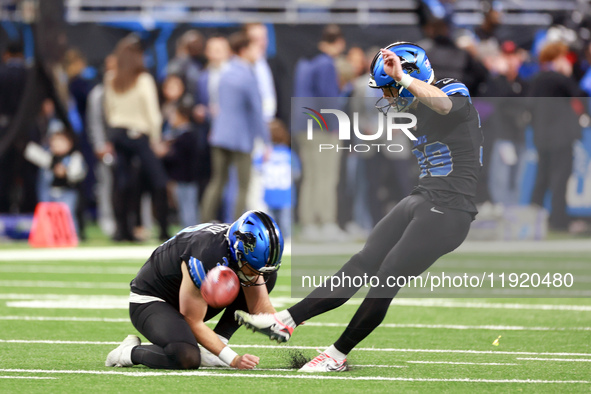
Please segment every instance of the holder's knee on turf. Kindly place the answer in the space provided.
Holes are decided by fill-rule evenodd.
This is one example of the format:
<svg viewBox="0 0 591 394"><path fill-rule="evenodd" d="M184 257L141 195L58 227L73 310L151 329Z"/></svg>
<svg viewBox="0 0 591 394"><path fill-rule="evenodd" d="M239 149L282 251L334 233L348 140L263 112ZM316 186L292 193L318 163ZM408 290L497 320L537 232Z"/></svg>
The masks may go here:
<svg viewBox="0 0 591 394"><path fill-rule="evenodd" d="M175 365L175 369L198 369L201 363L201 356L199 348L187 343L179 342L168 344L164 349L165 353Z"/></svg>

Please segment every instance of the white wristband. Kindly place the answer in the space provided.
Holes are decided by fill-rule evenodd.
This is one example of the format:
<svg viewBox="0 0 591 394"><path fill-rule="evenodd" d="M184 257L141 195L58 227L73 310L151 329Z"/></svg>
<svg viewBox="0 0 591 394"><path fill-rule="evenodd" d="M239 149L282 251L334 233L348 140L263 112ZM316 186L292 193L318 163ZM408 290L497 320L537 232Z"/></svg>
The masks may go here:
<svg viewBox="0 0 591 394"><path fill-rule="evenodd" d="M229 365L231 365L231 364L234 359L234 358L239 355L228 346L225 346L219 354L218 356L220 360L224 362Z"/></svg>
<svg viewBox="0 0 591 394"><path fill-rule="evenodd" d="M405 88L408 88L413 81L415 79L408 74L404 74L400 81L397 81L397 84Z"/></svg>

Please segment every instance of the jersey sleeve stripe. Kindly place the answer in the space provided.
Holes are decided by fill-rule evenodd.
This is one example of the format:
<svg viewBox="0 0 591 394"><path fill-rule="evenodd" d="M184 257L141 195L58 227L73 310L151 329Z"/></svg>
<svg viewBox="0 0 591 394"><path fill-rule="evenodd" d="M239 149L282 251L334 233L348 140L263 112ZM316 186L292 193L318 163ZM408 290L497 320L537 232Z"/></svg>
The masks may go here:
<svg viewBox="0 0 591 394"><path fill-rule="evenodd" d="M190 257L188 265L191 278L195 285L199 288L201 287L202 283L205 279L206 275L202 262L194 257Z"/></svg>
<svg viewBox="0 0 591 394"><path fill-rule="evenodd" d="M464 94L468 97L470 95L468 90L466 86L464 84L460 83L452 83L441 88L442 91L448 95L450 95L454 93L459 93L457 92Z"/></svg>
<svg viewBox="0 0 591 394"><path fill-rule="evenodd" d="M462 87L466 88L466 87L463 83L459 82L456 82L445 85L440 89L444 90L453 88Z"/></svg>
<svg viewBox="0 0 591 394"><path fill-rule="evenodd" d="M469 92L465 87L463 88L459 88L448 90L444 90L444 94L445 92L448 96L453 94L458 93L462 94L468 97L470 96Z"/></svg>

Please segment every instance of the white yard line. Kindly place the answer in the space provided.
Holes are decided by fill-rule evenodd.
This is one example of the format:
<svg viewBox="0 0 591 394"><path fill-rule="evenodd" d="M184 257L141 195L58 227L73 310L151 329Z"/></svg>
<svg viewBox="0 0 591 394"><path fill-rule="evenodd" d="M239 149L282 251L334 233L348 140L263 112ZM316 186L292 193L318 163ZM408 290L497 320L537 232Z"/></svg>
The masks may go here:
<svg viewBox="0 0 591 394"><path fill-rule="evenodd" d="M54 261L71 260L84 261L91 263L97 261L140 259L147 260L158 245L153 246L135 246L113 247L91 247L40 249L9 249L0 251L0 261Z"/></svg>
<svg viewBox="0 0 591 394"><path fill-rule="evenodd" d="M408 368L408 366L388 365L379 365L353 364L349 364L350 367L356 367L354 368L362 367L367 368L365 367L380 368ZM258 368L257 366L256 371L271 371L290 372L294 372L296 369L274 368ZM199 370L231 370L230 368L216 367L200 367ZM506 364L509 365L518 365L516 364Z"/></svg>
<svg viewBox="0 0 591 394"><path fill-rule="evenodd" d="M492 325L455 325L433 324L381 324L379 328L414 328L437 329L464 330L483 330L506 331L591 331L591 327L538 327L516 326ZM307 322L302 326L323 327L347 327L349 323L331 323Z"/></svg>
<svg viewBox="0 0 591 394"><path fill-rule="evenodd" d="M528 355L551 356L572 356L591 357L591 353L568 353L560 352L556 353L550 352L526 352L494 351L465 350L451 349L416 349L394 348L355 348L354 351L387 352L431 353L448 353L471 354L490 354L513 355ZM121 342L83 341L51 340L29 340L7 339L0 339L0 343L42 344L62 344L85 345L119 345ZM232 348L251 348L274 349L288 349L311 350L327 347L328 346L300 346L278 345L246 345L232 344Z"/></svg>
<svg viewBox="0 0 591 394"><path fill-rule="evenodd" d="M120 345L122 342L103 341L105 342L99 341L80 341L58 340L10 340L0 339L0 343L8 343L31 344L57 344L80 345ZM235 348L237 346L231 345Z"/></svg>
<svg viewBox="0 0 591 394"><path fill-rule="evenodd" d="M539 361L549 361L568 362L591 362L591 359L573 359L553 358L515 358L518 360Z"/></svg>
<svg viewBox="0 0 591 394"><path fill-rule="evenodd" d="M117 274L124 275L136 275L139 270L139 266L123 267L88 266L70 266L48 265L2 264L4 265L0 265L0 272L13 273L34 273L57 274L104 274L113 275Z"/></svg>
<svg viewBox="0 0 591 394"><path fill-rule="evenodd" d="M447 299L413 299L399 298L392 301L392 306L434 307L457 308L493 309L535 310L541 310L554 311L558 310L565 311L591 311L591 305L572 305L550 304L531 304L509 303L496 303L464 301L459 301Z"/></svg>
<svg viewBox="0 0 591 394"><path fill-rule="evenodd" d="M125 323L130 323L130 318L108 318L86 317L63 317L41 316L0 316L0 321L4 320L5 321L54 321L77 322L92 322Z"/></svg>
<svg viewBox="0 0 591 394"><path fill-rule="evenodd" d="M591 327L540 327L489 325L478 326L462 325L445 325L437 324L433 325L427 324L382 324L378 327L385 328L413 328L436 329L463 330L482 330L505 331L591 331ZM44 316L0 316L0 320L23 321L57 321L80 322L101 322L124 323L130 322L129 318L110 318L88 317L66 317ZM348 323L334 323L306 322L303 327L347 327ZM215 323L218 321L209 321L205 323Z"/></svg>
<svg viewBox="0 0 591 394"><path fill-rule="evenodd" d="M46 377L26 376L0 376L0 379L27 379L46 380L54 380L58 378L52 377Z"/></svg>
<svg viewBox="0 0 591 394"><path fill-rule="evenodd" d="M536 384L591 384L591 381L585 380L547 380L525 379L481 379L459 378L413 378L373 376L361 377L343 376L343 374L328 375L304 374L276 375L270 374L260 374L255 371L248 373L241 372L231 373L200 371L172 372L141 372L86 370L53 370L31 369L0 369L0 371L7 372L21 372L34 373L57 374L81 374L104 375L143 376L198 376L211 377L258 378L299 379L322 380L343 380L366 381L397 381L420 382L449 382L472 383L513 383Z"/></svg>
<svg viewBox="0 0 591 394"><path fill-rule="evenodd" d="M406 361L407 363L416 364L438 364L461 365L469 365L492 366L504 366L509 365L514 366L520 364L512 363L487 363L465 362L461 362L439 361Z"/></svg>
<svg viewBox="0 0 591 394"><path fill-rule="evenodd" d="M49 294L45 293L39 294L27 293L29 294L21 293L0 293L0 300L64 300L73 299L80 300L84 299L88 301L92 301L93 300L99 302L103 300L127 300L129 296L101 295L90 295L68 294Z"/></svg>
<svg viewBox="0 0 591 394"><path fill-rule="evenodd" d="M0 287L36 288L73 288L96 289L129 289L129 284L124 282L83 282L75 281L77 282L55 281L34 281L12 280L0 280Z"/></svg>
<svg viewBox="0 0 591 394"><path fill-rule="evenodd" d="M0 299L10 300L6 303L6 307L25 308L56 309L122 309L124 310L129 308L128 296L90 295L74 295L44 294L16 294L12 293L0 294Z"/></svg>
<svg viewBox="0 0 591 394"><path fill-rule="evenodd" d="M0 293L0 300L30 300L30 302L22 303L9 303L11 307L48 308L69 308L76 309L82 306L95 309L128 309L127 296L76 295L42 294ZM419 307L452 308L497 309L530 310L591 312L591 305L540 304L502 303L467 301L458 301L451 299L421 299L397 298L392 301L392 307ZM286 297L271 297L272 304L278 308L295 304L301 299ZM346 305L360 305L363 300L355 298L348 301ZM57 301L53 303L44 303L40 301Z"/></svg>
<svg viewBox="0 0 591 394"><path fill-rule="evenodd" d="M352 367L356 367L355 368L359 367L368 368L366 367L381 368L408 368L407 366L391 365L377 365L357 364L351 364L348 366Z"/></svg>
<svg viewBox="0 0 591 394"><path fill-rule="evenodd" d="M0 280L0 287L16 287L23 288L21 287L43 288L87 288L110 289L129 289L129 283L125 282L91 282L69 281L42 281L8 280ZM286 292L291 291L291 287L286 285L277 285L274 289L275 292Z"/></svg>

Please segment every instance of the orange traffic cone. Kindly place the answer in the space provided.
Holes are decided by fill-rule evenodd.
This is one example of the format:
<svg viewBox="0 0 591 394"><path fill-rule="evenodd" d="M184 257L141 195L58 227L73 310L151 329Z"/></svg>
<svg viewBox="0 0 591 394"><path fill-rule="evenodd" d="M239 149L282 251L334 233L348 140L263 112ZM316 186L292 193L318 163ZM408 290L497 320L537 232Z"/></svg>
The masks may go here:
<svg viewBox="0 0 591 394"><path fill-rule="evenodd" d="M78 245L78 239L70 211L68 207L65 203L53 202L42 202L37 204L34 215L33 222L29 238L29 244L34 247L74 247Z"/></svg>

